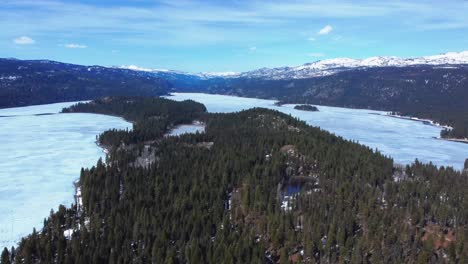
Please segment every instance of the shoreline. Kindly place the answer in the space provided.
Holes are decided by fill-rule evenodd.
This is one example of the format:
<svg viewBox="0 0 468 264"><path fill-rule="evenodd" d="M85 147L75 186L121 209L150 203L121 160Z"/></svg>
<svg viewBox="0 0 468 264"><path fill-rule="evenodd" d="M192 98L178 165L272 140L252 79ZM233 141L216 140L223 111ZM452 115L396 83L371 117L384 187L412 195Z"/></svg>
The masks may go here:
<svg viewBox="0 0 468 264"><path fill-rule="evenodd" d="M442 125L439 123L429 119L425 119L414 117L407 116L395 115L388 113L383 116L385 116L402 119L413 121L418 121L423 123L424 124L441 128L450 130L454 128L453 127L446 125ZM468 144L468 138L445 138L438 136L440 137L432 137L435 139L448 141L462 143Z"/></svg>
<svg viewBox="0 0 468 264"><path fill-rule="evenodd" d="M423 123L424 124L450 130L454 128L453 127L446 125L442 125L439 123L429 119L425 119L414 117L407 116L395 115L387 113L387 114L383 115L385 116L402 119L413 121L418 121ZM468 138L445 138L438 136L440 137L432 137L435 139L448 141L461 143L468 144Z"/></svg>
<svg viewBox="0 0 468 264"><path fill-rule="evenodd" d="M388 113L384 114L380 114L382 115L394 118L397 118L406 120L422 122L424 124L442 128L450 130L454 128L452 127L447 125L443 125L439 123L429 119L420 118L409 116L396 115Z"/></svg>
<svg viewBox="0 0 468 264"><path fill-rule="evenodd" d="M449 141L461 143L468 144L468 138L461 139L455 138L448 138L434 137L435 139Z"/></svg>
<svg viewBox="0 0 468 264"><path fill-rule="evenodd" d="M77 178L79 179L77 179L73 182L75 190L74 196L75 200L75 204L77 207L78 214L79 213L81 213L83 208L82 195L80 181L80 177ZM105 154L105 158L107 158L107 156L109 153L109 152L108 148L101 144L96 140L95 143L97 147L101 149L101 151ZM101 158L100 156L98 159L98 161L100 157Z"/></svg>

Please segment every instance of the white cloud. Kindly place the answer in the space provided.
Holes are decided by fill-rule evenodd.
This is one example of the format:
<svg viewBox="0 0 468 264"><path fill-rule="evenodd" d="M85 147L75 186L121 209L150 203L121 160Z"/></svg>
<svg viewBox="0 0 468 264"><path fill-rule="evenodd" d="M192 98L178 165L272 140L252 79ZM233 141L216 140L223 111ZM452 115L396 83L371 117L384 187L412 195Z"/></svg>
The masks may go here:
<svg viewBox="0 0 468 264"><path fill-rule="evenodd" d="M36 41L31 38L27 36L22 36L17 38L16 38L12 41L16 44L21 45L30 45L36 43L34 42Z"/></svg>
<svg viewBox="0 0 468 264"><path fill-rule="evenodd" d="M312 57L316 57L316 58L320 57L324 57L326 55L322 53L308 53L307 56Z"/></svg>
<svg viewBox="0 0 468 264"><path fill-rule="evenodd" d="M72 43L68 44L65 44L64 47L68 48L79 49L83 49L88 47L88 46L80 44L77 44Z"/></svg>
<svg viewBox="0 0 468 264"><path fill-rule="evenodd" d="M333 27L329 25L327 25L324 27L319 31L318 32L319 35L325 35L330 33L333 29Z"/></svg>
<svg viewBox="0 0 468 264"><path fill-rule="evenodd" d="M309 37L308 40L311 41L315 41L317 39L313 37Z"/></svg>

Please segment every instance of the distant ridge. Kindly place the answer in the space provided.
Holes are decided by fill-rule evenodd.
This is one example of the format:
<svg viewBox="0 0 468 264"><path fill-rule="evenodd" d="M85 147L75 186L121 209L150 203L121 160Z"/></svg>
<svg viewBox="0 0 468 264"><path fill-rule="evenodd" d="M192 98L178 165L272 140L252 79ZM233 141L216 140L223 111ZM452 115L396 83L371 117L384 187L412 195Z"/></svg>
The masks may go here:
<svg viewBox="0 0 468 264"><path fill-rule="evenodd" d="M189 75L199 77L204 79L215 78L255 78L275 80L288 79L302 79L315 77L328 76L340 72L353 69L360 68L391 67L403 67L419 65L447 66L468 64L468 51L460 52L449 52L437 55L409 58L404 58L393 56L379 56L362 59L340 58L321 60L293 67L263 68L240 73L232 72L212 72L194 73L175 71L163 69L156 69L144 68L133 65L125 66L118 66L117 68L157 73L163 72L168 73L173 73Z"/></svg>

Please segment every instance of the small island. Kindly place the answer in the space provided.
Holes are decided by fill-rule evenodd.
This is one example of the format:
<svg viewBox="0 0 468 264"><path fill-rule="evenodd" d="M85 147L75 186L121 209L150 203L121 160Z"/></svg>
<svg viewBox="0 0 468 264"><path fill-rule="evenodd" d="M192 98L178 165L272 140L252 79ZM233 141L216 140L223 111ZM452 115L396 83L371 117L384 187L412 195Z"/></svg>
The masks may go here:
<svg viewBox="0 0 468 264"><path fill-rule="evenodd" d="M316 112L314 111L319 111L317 107L312 105L305 104L301 105L297 105L293 108L297 110L307 111Z"/></svg>

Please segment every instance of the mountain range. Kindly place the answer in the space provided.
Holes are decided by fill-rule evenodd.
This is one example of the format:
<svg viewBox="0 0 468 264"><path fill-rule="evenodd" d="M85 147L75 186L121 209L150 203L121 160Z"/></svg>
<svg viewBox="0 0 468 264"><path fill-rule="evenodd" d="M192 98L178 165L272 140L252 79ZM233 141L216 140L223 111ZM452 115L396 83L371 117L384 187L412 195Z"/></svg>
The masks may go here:
<svg viewBox="0 0 468 264"><path fill-rule="evenodd" d="M176 74L181 74L194 76L205 79L214 78L257 78L273 80L294 79L300 79L332 75L339 72L355 69L364 68L389 67L405 67L419 65L429 65L445 67L452 67L453 65L468 64L468 51L450 52L438 55L428 56L413 58L404 58L393 56L384 56L372 57L364 59L340 58L321 60L293 67L263 68L240 73L232 72L212 72L192 73L160 69L154 69L144 68L133 65L116 67L119 68L155 73Z"/></svg>

